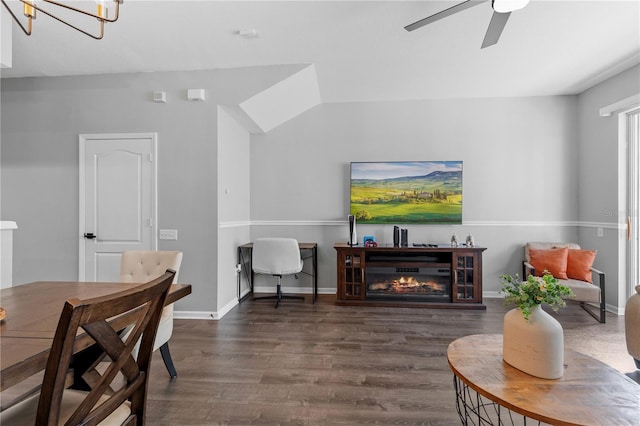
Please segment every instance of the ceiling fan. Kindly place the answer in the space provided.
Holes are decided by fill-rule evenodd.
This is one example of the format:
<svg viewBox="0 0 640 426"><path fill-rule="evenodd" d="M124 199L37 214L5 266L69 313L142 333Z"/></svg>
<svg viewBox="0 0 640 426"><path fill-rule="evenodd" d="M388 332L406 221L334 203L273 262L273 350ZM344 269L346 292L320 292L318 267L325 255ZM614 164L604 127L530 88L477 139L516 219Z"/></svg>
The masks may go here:
<svg viewBox="0 0 640 426"><path fill-rule="evenodd" d="M509 17L512 11L521 9L527 5L530 0L492 0L492 7L494 10L490 23L484 38L481 48L491 46L497 43ZM424 18L404 27L408 31L412 31L449 16L490 0L467 0L442 11Z"/></svg>

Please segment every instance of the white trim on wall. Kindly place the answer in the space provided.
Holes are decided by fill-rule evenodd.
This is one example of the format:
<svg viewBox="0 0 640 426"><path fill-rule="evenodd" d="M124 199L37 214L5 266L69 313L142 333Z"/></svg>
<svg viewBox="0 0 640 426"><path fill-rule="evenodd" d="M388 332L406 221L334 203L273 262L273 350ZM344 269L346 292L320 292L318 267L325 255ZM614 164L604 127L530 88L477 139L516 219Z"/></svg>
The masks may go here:
<svg viewBox="0 0 640 426"><path fill-rule="evenodd" d="M233 228L250 226L252 223L249 221L230 221L228 222L219 222L219 228Z"/></svg>
<svg viewBox="0 0 640 426"><path fill-rule="evenodd" d="M344 220L252 220L250 225L261 226L337 226L348 225L348 221Z"/></svg>
<svg viewBox="0 0 640 426"><path fill-rule="evenodd" d="M495 227L577 227L596 228L619 229L625 224L601 222L573 221L464 221L462 226ZM227 228L247 226L347 226L349 221L343 220L251 220L253 221L231 222L219 222L219 228ZM431 226L429 225L419 225L422 226ZM431 225L434 226L442 226L440 225Z"/></svg>
<svg viewBox="0 0 640 426"><path fill-rule="evenodd" d="M640 93L628 97L614 103L604 107L599 110L599 115L602 117L606 117L610 116L615 112L630 108L639 104L640 104Z"/></svg>

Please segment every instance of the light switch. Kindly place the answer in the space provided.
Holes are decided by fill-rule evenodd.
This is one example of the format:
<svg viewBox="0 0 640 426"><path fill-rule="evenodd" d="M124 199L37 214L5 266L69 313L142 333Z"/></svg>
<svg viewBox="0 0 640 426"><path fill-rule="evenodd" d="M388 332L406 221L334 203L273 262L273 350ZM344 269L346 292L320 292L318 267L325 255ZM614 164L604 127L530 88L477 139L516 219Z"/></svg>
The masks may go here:
<svg viewBox="0 0 640 426"><path fill-rule="evenodd" d="M159 238L162 240L176 240L178 239L177 234L177 230L175 229L161 229L159 232Z"/></svg>

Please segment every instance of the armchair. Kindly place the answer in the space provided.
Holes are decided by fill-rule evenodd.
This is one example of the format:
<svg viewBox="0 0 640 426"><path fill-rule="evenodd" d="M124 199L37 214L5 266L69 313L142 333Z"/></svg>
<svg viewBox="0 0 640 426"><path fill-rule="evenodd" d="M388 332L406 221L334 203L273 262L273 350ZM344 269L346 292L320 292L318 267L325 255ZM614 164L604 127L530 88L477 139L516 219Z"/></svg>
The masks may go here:
<svg viewBox="0 0 640 426"><path fill-rule="evenodd" d="M576 297L569 300L578 301L584 310L601 323L605 323L606 306L605 301L605 273L592 267L592 263L595 258L595 251L582 250L578 244L558 242L530 242L525 245L525 252L523 264L523 279L530 274L535 275L546 269L554 275L561 283L572 289ZM598 313L589 307L593 304L598 305Z"/></svg>

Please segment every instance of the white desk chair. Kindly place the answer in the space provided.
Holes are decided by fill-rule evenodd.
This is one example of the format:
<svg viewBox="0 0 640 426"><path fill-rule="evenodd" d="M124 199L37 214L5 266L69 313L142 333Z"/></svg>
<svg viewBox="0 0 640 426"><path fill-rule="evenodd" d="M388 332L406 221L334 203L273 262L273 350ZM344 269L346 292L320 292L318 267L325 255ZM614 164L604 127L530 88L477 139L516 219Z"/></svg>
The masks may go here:
<svg viewBox="0 0 640 426"><path fill-rule="evenodd" d="M181 251L124 251L122 254L120 270L120 281L127 283L145 283L162 275L168 268L175 271L173 283L177 283L178 275L183 255ZM163 309L154 345L153 351L160 349L163 360L171 378L177 377L177 373L173 364L169 349L168 342L172 334L173 326L173 303Z"/></svg>
<svg viewBox="0 0 640 426"><path fill-rule="evenodd" d="M303 264L297 240L292 238L261 238L255 240L253 245L252 260L252 269L256 273L272 275L277 277L277 287L275 296L262 297L257 299L266 299L264 298L276 299L276 309L283 298L304 300L303 296L295 296L283 295L281 289L281 281L282 275L296 274L302 271Z"/></svg>

